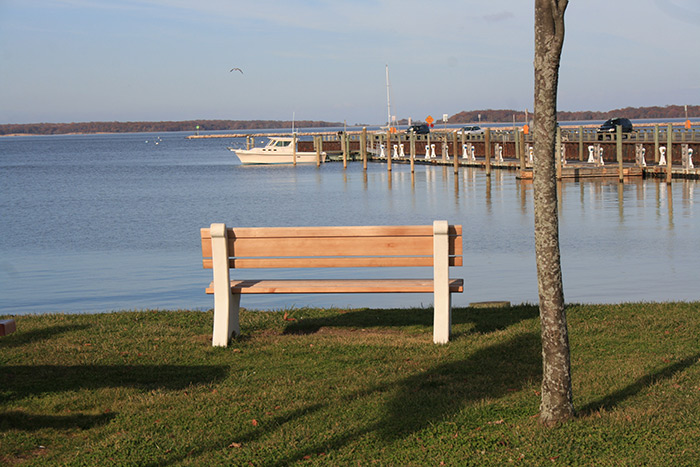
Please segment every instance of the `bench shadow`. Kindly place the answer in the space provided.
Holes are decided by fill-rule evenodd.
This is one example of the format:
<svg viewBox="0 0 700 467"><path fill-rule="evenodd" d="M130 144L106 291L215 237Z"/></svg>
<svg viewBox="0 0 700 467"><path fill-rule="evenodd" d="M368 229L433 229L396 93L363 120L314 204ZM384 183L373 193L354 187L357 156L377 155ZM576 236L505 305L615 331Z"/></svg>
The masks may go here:
<svg viewBox="0 0 700 467"><path fill-rule="evenodd" d="M676 374L683 371L695 364L700 360L700 353L697 353L642 377L625 387L608 395L587 404L579 410L579 415L589 415L600 410L611 410L625 400L635 396L645 389L662 380L666 380L671 378Z"/></svg>
<svg viewBox="0 0 700 467"><path fill-rule="evenodd" d="M418 326L433 327L433 308L422 308L408 309L404 308L386 309L374 309L366 308L347 311L339 311L336 315L319 318L305 318L289 322L283 330L283 334L314 334L324 327L397 327ZM521 321L535 318L540 315L537 305L518 305L518 306L495 308L488 309L468 307L452 309L452 326L471 324L470 333L486 333L505 329ZM453 338L463 333L453 331Z"/></svg>
<svg viewBox="0 0 700 467"><path fill-rule="evenodd" d="M19 347L39 341L47 340L57 335L74 331L87 329L91 325L83 324L76 324L72 325L59 325L36 329L29 331L23 331L18 327L18 331L0 340L0 349L5 348L10 348Z"/></svg>
<svg viewBox="0 0 700 467"><path fill-rule="evenodd" d="M114 413L110 413L95 415L75 414L62 416L60 415L44 415L32 414L20 411L3 412L0 417L0 432L11 430L35 431L47 428L63 430L72 429L88 429L109 423L117 415Z"/></svg>
<svg viewBox="0 0 700 467"><path fill-rule="evenodd" d="M144 390L180 390L192 385L208 384L226 378L230 367L221 365L201 365L197 366L177 365L77 365L73 366L51 365L7 365L0 374L0 385L3 389L0 399L0 404L48 393L83 390L92 390L101 388L132 387Z"/></svg>

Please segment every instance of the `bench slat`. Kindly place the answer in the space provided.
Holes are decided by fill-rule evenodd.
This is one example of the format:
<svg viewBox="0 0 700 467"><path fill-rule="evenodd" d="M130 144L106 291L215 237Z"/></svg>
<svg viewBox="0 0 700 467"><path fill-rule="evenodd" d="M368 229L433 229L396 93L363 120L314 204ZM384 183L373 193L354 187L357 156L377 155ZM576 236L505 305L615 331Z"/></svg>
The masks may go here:
<svg viewBox="0 0 700 467"><path fill-rule="evenodd" d="M248 236L260 232L266 233L266 229L258 228L229 229L229 235L234 235L231 231L245 231L247 235L229 238L229 256L239 258L254 258L345 257L350 256L369 257L368 262L358 261L357 266L373 267L381 264L374 257L388 257L388 263L394 261L393 256L402 256L411 257L432 255L432 233L427 236L404 236L399 239L378 234L391 229L383 227L369 227L371 235L360 235L362 227L352 227L350 232L338 227L324 227L318 229L325 231L324 235L307 235L310 228L270 228L279 234L288 231L296 233L292 238L280 242L280 237L267 234L262 237L248 238ZM201 229L202 250L205 268L210 268L212 252L210 229ZM461 226L450 226L457 233L448 237L450 255L462 256ZM275 267L273 266L259 266L254 262L241 261L231 267L241 268L252 267ZM416 264L407 259L406 266L420 266L426 264L421 261ZM425 226L408 226L413 231L425 230ZM336 262L335 267L356 267L351 265L347 266ZM326 266L308 266L311 267L334 267L333 263ZM332 237L331 233L343 236ZM398 231L405 231L397 227L393 227Z"/></svg>
<svg viewBox="0 0 700 467"><path fill-rule="evenodd" d="M326 268L349 267L433 267L433 256L424 257L332 257L298 258L229 258L229 267L238 269L253 268ZM462 256L449 257L449 266L462 266ZM203 267L210 270L213 266L213 260L206 257L203 261Z"/></svg>
<svg viewBox="0 0 700 467"><path fill-rule="evenodd" d="M411 236L431 236L433 232L430 225L415 225L411 226L359 226L283 227L252 227L228 228L228 237L247 238L282 238L305 237L309 238L328 237L342 237L346 236L357 237L388 236L394 237ZM461 235L461 226L450 226L449 235ZM209 229L205 228L201 230L208 233Z"/></svg>
<svg viewBox="0 0 700 467"><path fill-rule="evenodd" d="M266 294L341 293L433 293L433 279L352 279L348 280L326 279L324 280L255 280L231 281L232 292L243 294ZM449 279L449 285L450 293L463 293L463 279ZM213 281L206 290L209 295L214 293Z"/></svg>
<svg viewBox="0 0 700 467"><path fill-rule="evenodd" d="M294 237L282 241L278 238L260 238L256 239L238 238L229 240L229 255L233 257L285 257L316 256L399 256L408 255L419 256L432 254L432 236L427 237L402 237L399 241L394 237Z"/></svg>
<svg viewBox="0 0 700 467"><path fill-rule="evenodd" d="M387 236L392 237L415 236L432 236L432 226L417 225L419 226L352 226L296 227L241 228L227 228L229 238L279 238L302 237L310 238L327 237L366 237ZM448 236L462 236L462 225L449 225ZM211 239L210 227L200 228L202 238Z"/></svg>

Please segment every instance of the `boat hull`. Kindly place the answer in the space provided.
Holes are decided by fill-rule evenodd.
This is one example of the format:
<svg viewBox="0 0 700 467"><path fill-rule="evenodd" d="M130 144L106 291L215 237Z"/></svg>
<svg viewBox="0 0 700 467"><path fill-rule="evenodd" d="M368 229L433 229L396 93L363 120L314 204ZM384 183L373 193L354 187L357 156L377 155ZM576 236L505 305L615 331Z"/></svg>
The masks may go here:
<svg viewBox="0 0 700 467"><path fill-rule="evenodd" d="M238 158L242 164L293 164L295 158L294 154L285 153L265 152L258 150L245 150L229 148ZM296 152L296 164L307 164L316 163L316 152ZM320 156L320 162L325 162L326 154L322 153Z"/></svg>

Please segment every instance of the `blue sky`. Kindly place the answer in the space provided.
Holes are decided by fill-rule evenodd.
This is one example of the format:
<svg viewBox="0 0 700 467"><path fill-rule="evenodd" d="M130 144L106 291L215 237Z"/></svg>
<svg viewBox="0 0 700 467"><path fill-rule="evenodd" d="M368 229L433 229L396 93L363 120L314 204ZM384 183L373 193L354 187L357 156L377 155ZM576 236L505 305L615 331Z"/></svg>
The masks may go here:
<svg viewBox="0 0 700 467"><path fill-rule="evenodd" d="M389 65L393 113L399 118L451 115L463 110L494 108L532 109L533 83L534 0L455 1L451 0L247 0L0 0L0 123L222 119L306 119L375 124L386 122L385 65ZM700 0L571 0L566 15L566 33L559 86L560 110L607 110L621 107L700 103ZM245 74L228 71L239 66Z"/></svg>

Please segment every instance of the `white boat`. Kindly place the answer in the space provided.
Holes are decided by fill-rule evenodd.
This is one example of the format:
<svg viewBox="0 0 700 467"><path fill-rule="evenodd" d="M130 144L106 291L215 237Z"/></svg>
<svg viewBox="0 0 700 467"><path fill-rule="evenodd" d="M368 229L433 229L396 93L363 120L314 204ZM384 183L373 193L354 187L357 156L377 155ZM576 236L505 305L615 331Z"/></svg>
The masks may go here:
<svg viewBox="0 0 700 467"><path fill-rule="evenodd" d="M242 164L291 164L295 163L300 164L316 163L317 152L300 152L296 150L295 138L291 137L269 137L268 143L263 147L255 147L248 149L239 149L228 147L240 160ZM320 155L320 162L325 162L327 153L323 152Z"/></svg>

